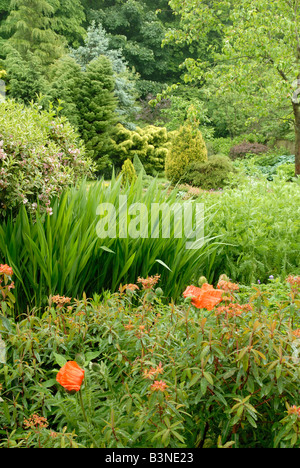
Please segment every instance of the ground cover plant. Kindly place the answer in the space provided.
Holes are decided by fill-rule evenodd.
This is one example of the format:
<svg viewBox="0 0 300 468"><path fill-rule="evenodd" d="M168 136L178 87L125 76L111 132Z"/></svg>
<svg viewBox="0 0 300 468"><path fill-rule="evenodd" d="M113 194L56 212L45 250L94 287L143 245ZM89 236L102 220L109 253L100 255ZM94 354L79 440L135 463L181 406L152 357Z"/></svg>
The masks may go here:
<svg viewBox="0 0 300 468"><path fill-rule="evenodd" d="M77 300L57 295L50 298L48 307L23 314L15 322L1 315L0 420L0 446L9 448L108 447L192 448L219 447L254 448L299 447L299 325L300 278L292 275L284 281L270 279L270 285L247 287L230 282L223 274L215 288L202 280L201 288L191 285L182 292L182 299L176 304L163 302L163 287L158 276L137 279L135 283L121 286L118 292ZM10 283L13 272L7 265L1 265L1 292Z"/></svg>

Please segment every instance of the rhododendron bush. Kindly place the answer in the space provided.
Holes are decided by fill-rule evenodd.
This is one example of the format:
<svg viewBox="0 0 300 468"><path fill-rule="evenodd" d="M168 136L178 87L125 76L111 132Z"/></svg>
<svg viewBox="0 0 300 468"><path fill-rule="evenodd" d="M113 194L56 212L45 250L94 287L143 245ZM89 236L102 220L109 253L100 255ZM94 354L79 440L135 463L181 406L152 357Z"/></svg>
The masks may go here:
<svg viewBox="0 0 300 468"><path fill-rule="evenodd" d="M85 156L85 150L76 133L66 119L55 116L55 112L41 110L37 104L27 107L11 100L9 100L0 104L0 214L4 215L10 210L15 210L21 205L25 204L29 211L34 212L38 205L45 211L51 214L51 202L52 198L59 195L65 187L73 185L81 178L91 173L92 164Z"/></svg>

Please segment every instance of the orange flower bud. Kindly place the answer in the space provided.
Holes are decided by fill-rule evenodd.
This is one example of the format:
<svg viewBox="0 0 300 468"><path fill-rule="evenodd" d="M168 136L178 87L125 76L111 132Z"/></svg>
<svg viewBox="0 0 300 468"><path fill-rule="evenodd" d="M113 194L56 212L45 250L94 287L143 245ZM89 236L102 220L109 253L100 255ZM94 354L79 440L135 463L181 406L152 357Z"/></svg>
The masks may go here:
<svg viewBox="0 0 300 468"><path fill-rule="evenodd" d="M79 366L75 361L69 361L61 368L56 377L57 382L64 387L67 391L74 391L78 392L80 390L84 377L85 371L81 368Z"/></svg>

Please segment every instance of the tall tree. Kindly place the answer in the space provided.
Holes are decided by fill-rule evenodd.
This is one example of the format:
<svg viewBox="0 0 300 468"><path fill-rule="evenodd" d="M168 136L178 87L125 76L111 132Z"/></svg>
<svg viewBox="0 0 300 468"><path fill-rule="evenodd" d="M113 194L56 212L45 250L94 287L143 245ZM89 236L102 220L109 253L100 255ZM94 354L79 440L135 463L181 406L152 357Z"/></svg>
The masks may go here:
<svg viewBox="0 0 300 468"><path fill-rule="evenodd" d="M84 9L81 0L48 0L54 9L53 18L53 28L56 33L66 38L68 44L73 47L79 46L83 41L86 33L83 25L86 19Z"/></svg>
<svg viewBox="0 0 300 468"><path fill-rule="evenodd" d="M187 64L189 78L211 75L213 70L214 79L218 79L219 86L223 95L235 88L255 108L257 117L267 117L266 110L270 113L272 109L282 109L289 108L284 117L292 119L295 132L295 174L300 176L300 13L300 7L299 0L277 0L270 2L266 0L240 0L238 4L232 3L229 22L220 22L224 36L223 51L215 51L213 67L204 61L189 60ZM188 40L207 33L207 25L212 24L216 25L218 17L222 16L230 3L222 0L208 3L207 0L187 0L183 2L176 0L171 0L170 4L182 18L181 40L185 40L184 34ZM177 39L175 34L172 39Z"/></svg>
<svg viewBox="0 0 300 468"><path fill-rule="evenodd" d="M142 0L107 0L100 2L102 6L88 12L88 17L102 24L110 37L110 48L117 49L122 49L124 57L128 63L130 68L134 68L139 74L141 78L141 87L144 97L147 93L147 81L149 91L153 87L151 82L158 82L163 84L179 80L181 73L178 66L184 59L187 47L171 44L162 49L161 45L169 26L169 21L174 23L176 19L168 5L168 0L155 0L146 2ZM161 11L156 12L157 8Z"/></svg>
<svg viewBox="0 0 300 468"><path fill-rule="evenodd" d="M79 114L79 131L85 143L88 155L92 157L97 163L99 171L104 171L110 168L111 164L109 155L111 146L110 137L116 122L116 108L117 102L113 92L115 87L111 63L108 58L101 56L88 64L86 70L82 75L82 80L80 88L80 98L77 103L77 107Z"/></svg>
<svg viewBox="0 0 300 468"><path fill-rule="evenodd" d="M109 49L109 38L106 32L101 25L97 25L94 21L88 28L84 45L76 49L71 51L71 56L75 58L84 71L91 61L102 55L107 57L110 60L114 74L115 86L114 92L118 101L117 112L119 115L119 122L128 127L133 127L132 120L134 115L138 110L136 103L136 91L135 87L137 79L136 75L128 69L127 64L124 59L121 50L113 50Z"/></svg>

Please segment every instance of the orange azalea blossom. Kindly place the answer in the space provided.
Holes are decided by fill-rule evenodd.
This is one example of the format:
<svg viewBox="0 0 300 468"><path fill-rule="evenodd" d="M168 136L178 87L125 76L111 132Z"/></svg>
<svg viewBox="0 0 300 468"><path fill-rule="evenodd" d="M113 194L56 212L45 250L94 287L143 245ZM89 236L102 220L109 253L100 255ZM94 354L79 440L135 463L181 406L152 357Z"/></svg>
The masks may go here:
<svg viewBox="0 0 300 468"><path fill-rule="evenodd" d="M80 390L84 377L85 371L81 368L79 366L75 361L69 361L61 368L56 377L57 382L64 387L67 391L74 391L78 392Z"/></svg>
<svg viewBox="0 0 300 468"><path fill-rule="evenodd" d="M154 381L154 382L151 386L151 390L156 391L165 391L168 386L164 381Z"/></svg>
<svg viewBox="0 0 300 468"><path fill-rule="evenodd" d="M222 301L223 290L219 289L216 289L211 285L204 283L201 288L193 286L188 286L184 292L183 295L185 298L190 297L192 298L192 303L195 307L200 309L202 308L210 311L218 304Z"/></svg>
<svg viewBox="0 0 300 468"><path fill-rule="evenodd" d="M300 337L300 329L296 329L298 330L294 330L292 333L294 336L299 337Z"/></svg>
<svg viewBox="0 0 300 468"><path fill-rule="evenodd" d="M4 274L8 276L12 276L13 274L13 269L9 266L5 264L6 265L2 265L1 263L0 268L0 274Z"/></svg>

